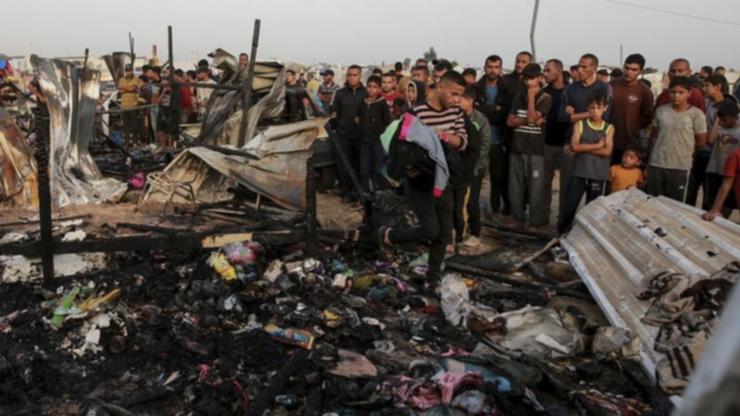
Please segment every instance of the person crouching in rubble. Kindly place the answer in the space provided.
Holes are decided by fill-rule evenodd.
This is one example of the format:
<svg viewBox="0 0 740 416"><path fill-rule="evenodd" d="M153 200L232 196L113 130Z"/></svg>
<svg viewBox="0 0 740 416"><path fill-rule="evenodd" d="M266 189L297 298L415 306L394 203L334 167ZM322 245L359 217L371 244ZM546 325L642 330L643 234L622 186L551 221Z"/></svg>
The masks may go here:
<svg viewBox="0 0 740 416"><path fill-rule="evenodd" d="M451 191L447 187L448 181L454 181L461 170L462 160L459 152L466 149L468 142L464 112L458 106L465 89L465 79L458 72L448 71L437 84L437 92L423 103L413 107L402 117L400 125L395 132L389 148L388 175L396 185L405 180L408 201L418 217L418 227L380 227L377 239L386 246L430 240L428 279L438 278L444 258L446 246L450 243L453 223L453 203Z"/></svg>

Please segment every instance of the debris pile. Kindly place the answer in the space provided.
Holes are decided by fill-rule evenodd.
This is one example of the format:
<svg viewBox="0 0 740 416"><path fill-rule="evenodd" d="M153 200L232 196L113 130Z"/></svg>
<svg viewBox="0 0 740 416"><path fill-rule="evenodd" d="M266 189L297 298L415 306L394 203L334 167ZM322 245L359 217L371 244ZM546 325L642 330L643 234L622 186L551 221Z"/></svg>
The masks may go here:
<svg viewBox="0 0 740 416"><path fill-rule="evenodd" d="M318 259L305 256L302 244L277 246L246 241L226 244L214 251L195 249L187 253L170 250L108 254L104 270L54 280L50 286L37 281L0 284L0 413L72 415L159 414L290 414L319 415L409 414L442 415L485 414L611 414L668 414L671 405L630 354L631 334L609 326L593 302L554 293L525 273L519 275L531 285L517 286L472 274L447 274L440 283L418 279L425 258L412 250L383 261L363 246L324 252ZM543 245L533 244L519 256L525 258ZM451 264L482 259L449 258Z"/></svg>

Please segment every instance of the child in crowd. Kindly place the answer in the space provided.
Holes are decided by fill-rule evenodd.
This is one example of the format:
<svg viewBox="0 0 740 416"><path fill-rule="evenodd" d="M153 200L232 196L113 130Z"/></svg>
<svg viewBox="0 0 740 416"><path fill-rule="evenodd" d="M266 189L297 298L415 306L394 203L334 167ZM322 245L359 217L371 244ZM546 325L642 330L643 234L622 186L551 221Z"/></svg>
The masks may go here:
<svg viewBox="0 0 740 416"><path fill-rule="evenodd" d="M692 88L691 81L686 77L677 76L672 78L669 88L671 103L660 106L657 110L653 122L653 131L651 140L649 164L647 172L647 193L656 196L663 195L683 203L686 198L690 171L692 167L695 150L700 148L705 144L707 137L706 117L702 111L688 102Z"/></svg>
<svg viewBox="0 0 740 416"><path fill-rule="evenodd" d="M704 219L710 221L724 212L725 216L728 217L733 207L736 208L740 207L740 149L736 149L727 159L724 167L723 176L723 180L713 204L710 210L701 216Z"/></svg>
<svg viewBox="0 0 740 416"><path fill-rule="evenodd" d="M370 182L372 182L374 190L387 189L387 182L381 172L384 161L384 152L379 138L391 121L390 110L381 93L381 77L374 75L369 77L366 86L366 96L363 104L360 108L359 123L361 144L360 165L360 181L365 192L370 191Z"/></svg>
<svg viewBox="0 0 740 416"><path fill-rule="evenodd" d="M571 144L564 150L574 156L571 176L566 184L564 199L564 207L558 225L558 233L565 232L572 223L583 195L586 194L586 204L604 194L606 184L609 179L611 155L613 147L614 127L602 119L608 107L608 98L602 91L594 91L587 99L586 103L589 115L588 119L579 121L574 127Z"/></svg>
<svg viewBox="0 0 740 416"><path fill-rule="evenodd" d="M641 167L641 158L636 148L627 148L622 154L621 164L611 166L609 174L610 178L610 193L612 193L627 189L631 187L635 187L639 188L643 186L645 179Z"/></svg>
<svg viewBox="0 0 740 416"><path fill-rule="evenodd" d="M465 246L474 247L480 244L480 234L481 230L480 213L480 192L483 185L483 178L488 170L489 157L488 154L491 148L491 126L488 122L488 118L482 113L475 109L475 101L477 98L475 87L468 87L460 100L460 107L478 132L480 137L480 152L478 158L474 163L472 180L469 186L468 198L465 210L462 214L467 213L467 223L470 236L464 240Z"/></svg>
<svg viewBox="0 0 740 416"><path fill-rule="evenodd" d="M728 158L735 150L740 149L740 123L738 123L738 104L733 100L725 100L719 107L709 136L708 143L712 148L706 171L705 184L704 188L706 193L704 197L708 203L705 206L717 199L717 196L726 176L723 177ZM724 208L728 214L734 207L734 198L726 198Z"/></svg>
<svg viewBox="0 0 740 416"><path fill-rule="evenodd" d="M469 134L469 145L463 156L464 168L467 174L462 189L455 189L453 193L455 201L454 222L456 234L456 243L464 242L468 246L476 246L480 244L479 238L481 229L480 210L479 200L483 177L488 168L489 156L489 151L491 143L491 128L485 115L474 108L477 95L475 88L468 86L460 100L459 105L471 123L471 127L478 134ZM468 239L463 240L466 228L470 235ZM474 147L479 147L479 151L475 152Z"/></svg>

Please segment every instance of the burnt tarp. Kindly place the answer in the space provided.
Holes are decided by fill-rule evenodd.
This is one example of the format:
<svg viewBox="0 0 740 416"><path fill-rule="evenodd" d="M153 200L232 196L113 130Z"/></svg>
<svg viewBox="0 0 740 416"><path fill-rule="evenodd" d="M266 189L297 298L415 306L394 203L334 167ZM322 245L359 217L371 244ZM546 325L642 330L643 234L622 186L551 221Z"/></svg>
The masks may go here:
<svg viewBox="0 0 740 416"><path fill-rule="evenodd" d="M597 199L584 207L577 214L573 228L561 243L568 253L572 264L605 314L613 325L627 329L640 338L641 344L640 358L645 368L667 391L676 392L685 384L686 376L669 385L665 381L672 378L660 369L669 367L671 356L655 348L660 345L671 345L668 328L657 321L678 329L672 334L677 338L690 338L690 333L682 333L684 329L693 325L682 325L689 317L698 315L692 308L701 304L684 298L687 294L704 292L699 287L707 285L719 286L731 280L720 278L728 265L740 259L740 226L722 218L709 222L701 219L701 210L664 197L652 197L634 188ZM687 360L696 361L702 353L700 344ZM661 296L649 298L644 296L652 291L660 292ZM662 313L656 319L656 312L673 309L674 313ZM716 317L718 311L710 311L711 316Z"/></svg>
<svg viewBox="0 0 740 416"><path fill-rule="evenodd" d="M124 75L125 65L131 63L131 54L127 52L115 52L108 55L101 56L111 74L114 81L117 86L119 81Z"/></svg>
<svg viewBox="0 0 740 416"><path fill-rule="evenodd" d="M34 208L38 206L37 170L32 150L25 138L18 129L12 116L2 108L0 110L0 207L22 207Z"/></svg>
<svg viewBox="0 0 740 416"><path fill-rule="evenodd" d="M113 179L103 177L91 156L88 147L94 136L94 122L97 100L100 94L100 72L88 69L79 69L72 64L61 60L41 58L32 54L31 62L38 76L41 87L48 100L48 108L50 116L49 163L53 203L57 206L76 205L118 200L126 190L126 184Z"/></svg>
<svg viewBox="0 0 740 416"><path fill-rule="evenodd" d="M206 117L202 125L198 138L199 144L239 146L239 131L241 123L242 105L244 94L243 89L234 90L218 89L213 91L209 99ZM253 100L257 102L250 106L248 113L247 141L254 136L259 119L266 118L276 118L282 114L284 107L285 75L283 66L279 63L269 62L256 62L254 69L254 74L252 78ZM212 53L214 67L222 71L222 76L218 84L237 87L242 85L246 75L244 71L239 71L237 58L222 49L218 49Z"/></svg>
<svg viewBox="0 0 740 416"><path fill-rule="evenodd" d="M232 198L225 190L230 184L237 183L258 194L268 198L282 208L301 211L306 209L305 184L307 172L307 162L311 155L311 145L315 140L328 137L324 128L327 121L324 117L285 125L271 126L260 132L246 145L239 150L245 155L223 153L212 147L193 147L183 151L160 173L150 176L149 188L140 202L179 203L192 203L215 202Z"/></svg>

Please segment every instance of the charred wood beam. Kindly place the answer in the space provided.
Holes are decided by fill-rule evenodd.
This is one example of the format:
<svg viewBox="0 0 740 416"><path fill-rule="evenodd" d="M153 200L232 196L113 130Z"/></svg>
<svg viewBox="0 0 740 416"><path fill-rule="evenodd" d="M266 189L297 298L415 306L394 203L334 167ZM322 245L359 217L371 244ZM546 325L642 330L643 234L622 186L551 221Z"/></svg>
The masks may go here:
<svg viewBox="0 0 740 416"><path fill-rule="evenodd" d="M486 227L491 228L509 233L532 237L542 240L548 241L552 239L553 235L546 233L517 228L510 227L502 224L485 221L482 221L481 224Z"/></svg>
<svg viewBox="0 0 740 416"><path fill-rule="evenodd" d="M0 223L0 228L5 227L17 226L37 224L39 223L39 220L30 220L26 221L20 221L4 223ZM69 221L73 220L82 219L87 219L92 216L88 214L84 214L86 215L81 215L65 217L55 218L50 221L54 222Z"/></svg>
<svg viewBox="0 0 740 416"><path fill-rule="evenodd" d="M312 257L316 256L318 254L319 240L317 229L317 209L316 186L316 177L310 157L307 162L307 174L305 191L306 197L306 238L306 250L308 255Z"/></svg>
<svg viewBox="0 0 740 416"><path fill-rule="evenodd" d="M513 286L540 291L545 290L550 291L559 295L563 295L585 300L592 301L593 299L590 295L561 287L556 285L552 285L535 282L529 282L515 279L508 275L453 262L445 262L446 269L452 270L488 278L495 281Z"/></svg>
<svg viewBox="0 0 740 416"><path fill-rule="evenodd" d="M42 263L43 277L46 282L51 282L54 276L54 241L52 233L52 206L49 171L49 153L50 121L48 116L39 118L36 125L38 146L37 146L35 155L37 166L37 181L39 201L39 222L41 238L37 252L42 256Z"/></svg>
<svg viewBox="0 0 740 416"><path fill-rule="evenodd" d="M246 76L244 82L244 95L242 103L242 116L239 134L239 147L243 146L247 140L246 136L248 124L248 111L252 95L252 91L253 77L259 40L261 23L260 19L255 19L252 40L251 55L249 59Z"/></svg>
<svg viewBox="0 0 740 416"><path fill-rule="evenodd" d="M209 233L178 233L173 235L161 236L141 235L120 237L105 239L91 239L80 241L53 241L53 254L62 254L92 252L102 252L166 250L175 250L203 248L203 239L211 237L216 238L221 234ZM294 231L268 231L251 233L251 240L264 244L273 245L281 245L294 244L305 240L305 230L296 230ZM0 254L14 254L32 257L38 257L42 254L45 247L44 242L29 242L31 243L9 244L0 246Z"/></svg>

